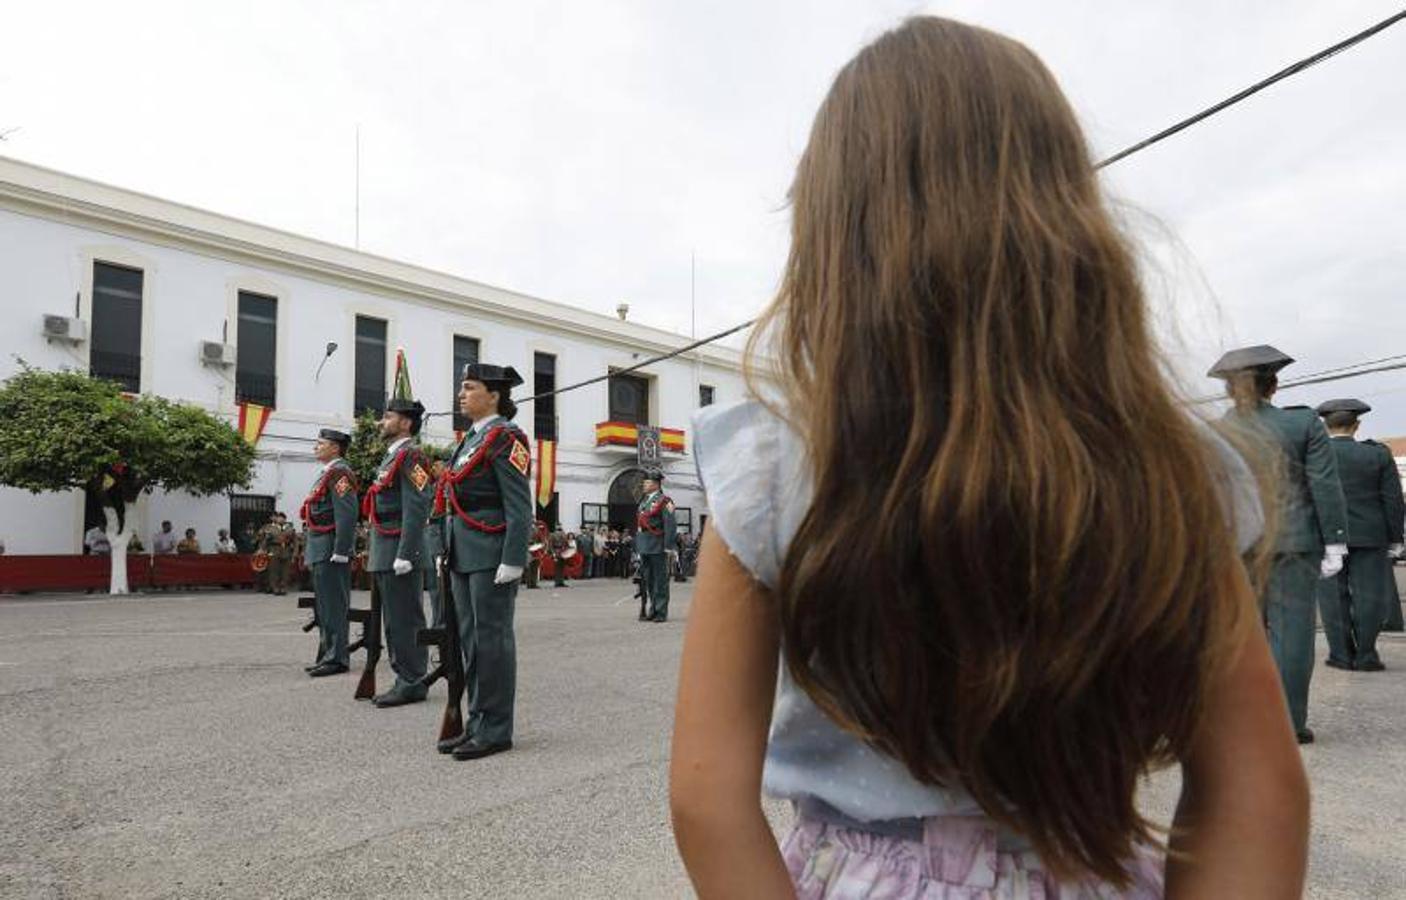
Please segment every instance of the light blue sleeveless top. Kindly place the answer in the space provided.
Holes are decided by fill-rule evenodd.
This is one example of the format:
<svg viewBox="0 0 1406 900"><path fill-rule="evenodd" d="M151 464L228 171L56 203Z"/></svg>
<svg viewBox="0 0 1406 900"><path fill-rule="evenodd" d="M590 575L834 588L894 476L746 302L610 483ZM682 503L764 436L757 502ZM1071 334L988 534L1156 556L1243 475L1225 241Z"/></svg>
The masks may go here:
<svg viewBox="0 0 1406 900"><path fill-rule="evenodd" d="M810 505L811 487L803 441L787 424L754 399L700 409L693 421L696 465L709 502L709 526L758 582L775 588L787 549ZM819 803L860 823L959 814L980 814L979 806L960 788L939 788L918 783L901 763L841 729L798 688L781 666L763 777L763 790L772 796L802 803ZM1221 477L1228 516L1232 518L1242 553L1259 537L1263 524L1256 483L1241 457L1221 438L1203 424L1206 435L1225 464Z"/></svg>

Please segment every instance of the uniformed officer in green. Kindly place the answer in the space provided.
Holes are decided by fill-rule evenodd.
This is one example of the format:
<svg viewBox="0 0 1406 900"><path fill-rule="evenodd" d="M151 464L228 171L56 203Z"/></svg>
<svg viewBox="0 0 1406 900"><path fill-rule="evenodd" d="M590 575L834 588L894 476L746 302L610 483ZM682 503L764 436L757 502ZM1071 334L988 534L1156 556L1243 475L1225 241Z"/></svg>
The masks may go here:
<svg viewBox="0 0 1406 900"><path fill-rule="evenodd" d="M304 561L311 573L323 655L307 672L315 678L347 672L349 664L348 643L349 637L348 612L350 597L350 561L354 548L359 503L356 476L343 457L351 441L349 434L330 428L323 428L314 447L314 455L323 465L300 511L306 530Z"/></svg>
<svg viewBox="0 0 1406 900"><path fill-rule="evenodd" d="M662 491L663 474L658 469L646 473L643 482L643 493L638 507L635 549L640 558L640 578L650 602L649 620L653 622L667 622L670 593L671 560L675 551L676 523L673 501Z"/></svg>
<svg viewBox="0 0 1406 900"><path fill-rule="evenodd" d="M511 421L517 410L509 392L523 381L514 368L480 363L466 366L458 399L460 411L474 423L456 448L440 486L445 507L445 540L466 675L469 715L462 738L440 742L438 749L460 760L477 759L512 748L516 674L516 651L513 618L519 581L527 563L528 543L533 523L532 497L528 482L531 460L527 436Z"/></svg>
<svg viewBox="0 0 1406 900"><path fill-rule="evenodd" d="M1307 701L1314 660L1315 620L1315 590L1318 577L1330 577L1340 571L1347 553L1346 509L1334 454L1322 421L1311 408L1299 406L1280 408L1269 402L1278 387L1277 372L1294 360L1271 346L1261 345L1227 352L1207 374L1226 380L1227 392L1236 405L1226 416L1227 425L1238 426L1276 450L1282 462L1281 519L1266 595L1262 600L1269 642L1281 676L1292 724L1300 743L1312 742L1314 735L1307 725Z"/></svg>
<svg viewBox="0 0 1406 900"><path fill-rule="evenodd" d="M365 507L371 527L367 569L376 580L381 601L387 650L396 681L390 690L372 699L377 707L389 707L424 701L427 690L421 682L427 671L427 649L416 642L417 632L426 626L423 604L423 568L434 562L425 558L424 532L433 496L431 465L416 442L425 409L420 402L405 398L392 398L381 420L381 433L389 444L374 481L369 487Z"/></svg>
<svg viewBox="0 0 1406 900"><path fill-rule="evenodd" d="M1384 668L1376 649L1377 636L1389 613L1389 604L1395 602L1391 556L1400 552L1406 520L1406 504L1394 459L1386 446L1369 440L1355 440L1361 417L1372 408L1358 399L1339 399L1325 402L1316 407L1329 432L1347 507L1347 533L1350 552L1342 572L1320 584L1318 599L1329 647L1327 665L1348 670L1379 671Z"/></svg>

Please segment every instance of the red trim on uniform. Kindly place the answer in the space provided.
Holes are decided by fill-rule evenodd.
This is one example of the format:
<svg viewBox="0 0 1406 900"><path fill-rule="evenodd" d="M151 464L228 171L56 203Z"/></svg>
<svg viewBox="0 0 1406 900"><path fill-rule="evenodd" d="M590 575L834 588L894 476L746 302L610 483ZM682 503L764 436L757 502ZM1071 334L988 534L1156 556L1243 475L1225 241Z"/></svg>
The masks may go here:
<svg viewBox="0 0 1406 900"><path fill-rule="evenodd" d="M660 499L648 510L642 511L637 514L637 527L651 534L660 535L665 531L662 524L657 528L653 527L649 522L654 516L659 515L664 505L670 501L669 497L661 493Z"/></svg>
<svg viewBox="0 0 1406 900"><path fill-rule="evenodd" d="M312 522L311 507L326 496L333 476L350 477L354 488L356 484L354 473L346 466L337 466L326 471L313 491L305 498L299 513L300 518L306 525L309 531L318 534L323 534L335 531L336 526L335 521L328 525L317 525Z"/></svg>
<svg viewBox="0 0 1406 900"><path fill-rule="evenodd" d="M375 513L375 498L381 490L388 488L393 484L406 458L414 451L419 456L417 449L408 445L399 451L385 475L372 483L368 490L363 503L363 514L379 534L386 537L395 537L401 534L402 528L383 526Z"/></svg>
<svg viewBox="0 0 1406 900"><path fill-rule="evenodd" d="M471 529L486 533L495 534L505 532L507 524L492 525L472 517L463 510L457 499L454 487L487 462L501 455L501 449L493 451L493 446L501 434L509 429L500 425L489 429L480 445L462 468L456 472L446 468L436 488L436 509L452 508L455 514Z"/></svg>

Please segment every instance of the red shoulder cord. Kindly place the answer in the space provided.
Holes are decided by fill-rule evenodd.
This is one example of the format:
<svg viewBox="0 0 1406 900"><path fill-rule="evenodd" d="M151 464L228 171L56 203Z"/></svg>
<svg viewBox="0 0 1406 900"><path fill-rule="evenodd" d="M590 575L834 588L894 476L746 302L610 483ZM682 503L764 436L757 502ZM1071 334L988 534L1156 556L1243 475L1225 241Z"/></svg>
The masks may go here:
<svg viewBox="0 0 1406 900"><path fill-rule="evenodd" d="M660 511L669 500L668 495L661 495L660 499L649 509L638 513L637 518L637 526L642 529L652 534L658 535L663 533L662 523L659 528L653 527L650 523L650 519L659 514Z"/></svg>
<svg viewBox="0 0 1406 900"><path fill-rule="evenodd" d="M336 527L335 522L328 525L317 525L313 523L311 509L312 505L320 501L327 495L329 486L333 476L350 477L351 473L344 467L340 466L327 470L315 488L304 501L300 511L300 517L306 524L309 531L320 534L332 532ZM353 486L356 484L353 478Z"/></svg>
<svg viewBox="0 0 1406 900"><path fill-rule="evenodd" d="M461 470L456 473L446 468L436 488L434 510L436 515L442 515L450 506L457 516L471 529L490 534L502 533L507 529L506 523L495 525L476 519L463 510L458 501L454 487L479 468L501 455L501 450L492 450L500 434L506 430L506 426L495 426L486 433L483 441Z"/></svg>
<svg viewBox="0 0 1406 900"><path fill-rule="evenodd" d="M363 503L363 514L379 534L388 537L394 537L401 535L401 528L384 526L380 522L375 510L375 498L380 491L389 487L394 484L403 463L414 447L407 446L398 452L390 467L382 478L378 479L369 487Z"/></svg>

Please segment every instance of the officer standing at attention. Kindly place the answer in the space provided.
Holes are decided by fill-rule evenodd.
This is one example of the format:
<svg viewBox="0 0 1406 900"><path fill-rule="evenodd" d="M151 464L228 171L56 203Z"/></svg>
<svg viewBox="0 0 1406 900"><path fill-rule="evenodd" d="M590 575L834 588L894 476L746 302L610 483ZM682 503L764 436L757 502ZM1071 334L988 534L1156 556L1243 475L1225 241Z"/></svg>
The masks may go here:
<svg viewBox="0 0 1406 900"><path fill-rule="evenodd" d="M1316 408L1328 429L1347 506L1347 530L1350 552L1343 571L1320 585L1319 605L1330 650L1326 665L1348 670L1377 671L1384 669L1376 649L1377 636L1388 616L1390 603L1395 602L1391 556L1400 553L1406 521L1406 505L1394 459L1387 447L1374 441L1354 439L1362 416L1372 407L1357 399L1340 399L1324 402Z"/></svg>
<svg viewBox="0 0 1406 900"><path fill-rule="evenodd" d="M322 428L314 448L314 455L323 466L299 513L307 532L303 560L311 574L315 603L315 612L324 651L318 662L306 670L311 677L322 677L347 672L349 665L348 640L348 612L350 596L350 559L353 552L359 507L356 475L343 458L350 443L350 434L334 429Z"/></svg>
<svg viewBox="0 0 1406 900"><path fill-rule="evenodd" d="M426 626L423 604L423 568L433 562L424 558L424 533L433 495L431 465L414 438L420 431L424 409L421 403L403 396L391 399L381 420L381 432L389 446L363 504L371 526L367 568L375 579L381 601L388 655L397 679L390 690L373 698L373 705L383 708L424 701L428 689L420 682L427 672L427 649L417 644L417 632Z"/></svg>
<svg viewBox="0 0 1406 900"><path fill-rule="evenodd" d="M1263 605L1270 646L1280 674L1298 743L1311 743L1315 737L1306 724L1308 692L1314 661L1316 581L1338 574L1348 553L1345 503L1332 447L1322 421L1311 408L1300 406L1277 408L1270 401L1278 386L1277 372L1294 360L1268 344L1229 351L1213 366L1208 375L1226 380L1227 394L1235 404L1224 420L1278 449L1283 462L1282 519Z"/></svg>
<svg viewBox="0 0 1406 900"><path fill-rule="evenodd" d="M643 494L638 508L637 521L638 531L635 541L635 549L640 558L639 576L650 602L649 622L667 622L670 593L670 557L675 553L676 525L673 501L662 491L663 474L657 469L645 474L643 481Z"/></svg>
<svg viewBox="0 0 1406 900"><path fill-rule="evenodd" d="M511 420L517 411L509 391L524 382L513 368L480 363L465 366L458 400L461 413L472 420L472 429L461 439L439 488L446 508L445 540L466 675L466 692L470 699L468 720L462 738L438 742L437 749L459 760L479 759L512 748L516 674L514 611L519 581L527 564L529 538L533 525L533 502L528 482L531 460L527 437Z"/></svg>

